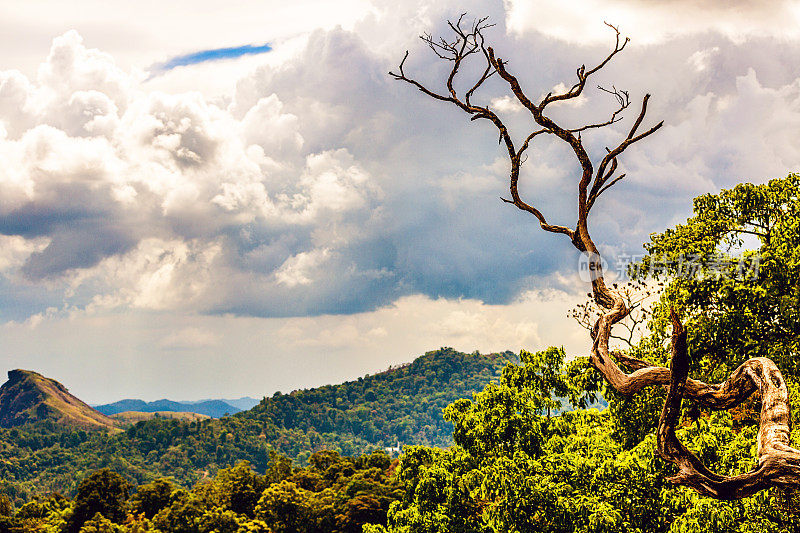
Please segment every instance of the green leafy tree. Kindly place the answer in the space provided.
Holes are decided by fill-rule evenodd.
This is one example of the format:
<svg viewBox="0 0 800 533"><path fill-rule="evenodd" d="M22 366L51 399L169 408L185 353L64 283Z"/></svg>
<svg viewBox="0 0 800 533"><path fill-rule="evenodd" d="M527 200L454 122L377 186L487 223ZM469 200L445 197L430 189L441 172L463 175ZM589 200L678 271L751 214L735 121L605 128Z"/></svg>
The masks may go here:
<svg viewBox="0 0 800 533"><path fill-rule="evenodd" d="M139 486L130 501L130 505L134 514L142 514L149 519L153 518L158 512L166 507L170 504L172 492L177 488L170 479L160 478L146 484Z"/></svg>
<svg viewBox="0 0 800 533"><path fill-rule="evenodd" d="M509 366L499 383L490 384L472 400L456 401L445 413L454 422L456 446L446 449L408 447L401 459L398 477L404 488L402 498L390 507L387 527L374 525L364 530L370 532L414 533L538 531L551 533L620 531L688 533L692 531L779 532L794 531L792 519L780 511L779 495L769 492L730 502L713 501L687 488L674 486L666 480L672 467L655 454L655 435L653 431L629 448L619 436L615 411L576 410L549 417L541 413L541 405L550 395L536 391L533 369L542 361L553 359L543 354L522 354L523 367ZM734 419L723 410L679 430L679 436L703 462L731 476L745 472L758 461L753 448L757 427L734 428ZM562 375L569 387L577 387L570 378L571 368L567 364Z"/></svg>
<svg viewBox="0 0 800 533"><path fill-rule="evenodd" d="M26 503L20 507L14 515L13 522L17 530L28 531L35 531L40 530L56 532L64 532L67 527L67 521L72 513L72 506L70 501L58 494L52 494L49 498L42 500L37 499Z"/></svg>
<svg viewBox="0 0 800 533"><path fill-rule="evenodd" d="M256 506L263 492L269 484L266 478L257 474L252 470L249 462L243 461L232 467L220 470L213 481L198 488L206 501L210 503L213 507L217 507L253 518Z"/></svg>
<svg viewBox="0 0 800 533"><path fill-rule="evenodd" d="M702 195L694 200L694 214L686 223L652 236L651 242L645 245L648 254L631 272L642 278L654 276L668 282L660 300L655 307L651 328L659 339L666 339L670 307L680 308L687 328L693 369L701 379L722 381L744 360L753 357L766 357L775 361L786 376L800 376L800 310L800 286L797 282L797 273L800 269L800 176L793 174L783 179L775 179L764 185L742 184L716 194Z"/></svg>
<svg viewBox="0 0 800 533"><path fill-rule="evenodd" d="M84 524L98 513L112 522L117 523L122 523L126 516L128 498L130 490L130 483L120 475L109 469L102 469L91 474L80 483L71 516L69 518L67 531L72 532L78 532Z"/></svg>
<svg viewBox="0 0 800 533"><path fill-rule="evenodd" d="M122 533L123 529L118 525L106 518L101 513L96 513L93 518L85 522L81 528L79 533Z"/></svg>
<svg viewBox="0 0 800 533"><path fill-rule="evenodd" d="M14 508L13 503L9 497L5 493L0 493L0 517L12 516Z"/></svg>
<svg viewBox="0 0 800 533"><path fill-rule="evenodd" d="M291 481L284 480L265 489L255 509L256 517L266 523L271 530L277 533L288 533L304 530L303 526L309 522L313 514L312 502L313 498L310 492L299 487Z"/></svg>
<svg viewBox="0 0 800 533"><path fill-rule="evenodd" d="M172 493L171 501L169 506L162 509L154 516L153 521L157 528L164 531L171 531L177 533L188 533L195 530L196 523L206 509L200 498L195 497L191 492L180 489Z"/></svg>
<svg viewBox="0 0 800 533"><path fill-rule="evenodd" d="M270 462L265 474L265 481L270 484L279 482L292 476L293 470L292 462L290 458L278 454L273 450L269 451Z"/></svg>

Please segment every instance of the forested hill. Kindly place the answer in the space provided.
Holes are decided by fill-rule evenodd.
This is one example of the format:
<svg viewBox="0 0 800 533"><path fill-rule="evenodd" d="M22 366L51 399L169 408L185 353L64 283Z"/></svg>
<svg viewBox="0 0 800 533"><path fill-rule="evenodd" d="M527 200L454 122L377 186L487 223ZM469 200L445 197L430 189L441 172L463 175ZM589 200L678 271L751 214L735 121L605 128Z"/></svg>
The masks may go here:
<svg viewBox="0 0 800 533"><path fill-rule="evenodd" d="M331 385L284 394L277 393L250 410L235 416L266 421L282 429L351 435L369 442L393 447L396 442L445 446L452 442L452 425L442 419L442 409L458 398L468 398L501 373L507 362L519 362L514 352L487 354L458 352L451 348L442 348L417 358L412 363L337 385Z"/></svg>
<svg viewBox="0 0 800 533"><path fill-rule="evenodd" d="M313 451L327 449L335 450L345 455L354 455L395 444L450 445L453 427L442 419L442 409L457 398L469 398L498 376L507 362L518 360L513 353L487 354L464 354L448 348L425 354L410 364L345 383L275 395L250 410L227 417L194 421L155 419L139 422L118 433L83 431L49 421L0 430L0 490L22 501L33 493L47 493L54 490L72 494L81 475L107 466L139 485L165 475L188 487L223 468L247 459L259 473L265 471L270 462L270 452L277 452L304 464Z"/></svg>

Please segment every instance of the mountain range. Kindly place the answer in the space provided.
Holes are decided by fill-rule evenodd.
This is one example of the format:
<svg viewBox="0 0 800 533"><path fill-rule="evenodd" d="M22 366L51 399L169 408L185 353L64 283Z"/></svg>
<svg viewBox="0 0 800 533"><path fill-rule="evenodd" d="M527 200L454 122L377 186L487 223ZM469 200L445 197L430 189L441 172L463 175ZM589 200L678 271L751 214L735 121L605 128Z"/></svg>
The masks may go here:
<svg viewBox="0 0 800 533"><path fill-rule="evenodd" d="M252 409L216 419L193 416L165 416L140 412L139 407L114 416L122 420L113 420L68 393L63 385L30 371L11 371L9 381L0 390L0 419L7 429L0 428L0 478L20 494L73 493L81 474L109 466L139 485L165 475L188 487L226 467L246 459L258 473L269 467L276 452L303 466L314 451L333 450L348 457L397 445L451 446L453 425L442 417L442 410L458 398L469 398L499 376L506 364L519 362L512 352L488 354L458 352L446 347L419 357L412 362L352 381L266 397Z"/></svg>
<svg viewBox="0 0 800 533"><path fill-rule="evenodd" d="M190 412L205 415L213 418L217 418L237 413L244 410L222 400L208 400L193 402L181 402L164 399L148 402L138 399L125 399L113 403L94 406L94 409L106 415L113 415L127 411L131 411L148 413L155 412ZM257 404L258 400L253 400L251 407Z"/></svg>

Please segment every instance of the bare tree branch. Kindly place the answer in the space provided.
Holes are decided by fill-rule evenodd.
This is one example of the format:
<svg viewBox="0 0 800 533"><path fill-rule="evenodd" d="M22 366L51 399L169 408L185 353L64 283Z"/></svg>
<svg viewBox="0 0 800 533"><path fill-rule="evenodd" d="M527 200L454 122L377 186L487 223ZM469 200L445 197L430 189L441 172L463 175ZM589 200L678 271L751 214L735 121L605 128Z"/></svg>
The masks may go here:
<svg viewBox="0 0 800 533"><path fill-rule="evenodd" d="M550 224L540 210L520 199L517 183L523 154L534 137L543 133L551 133L547 128L530 133L517 151L506 126L496 113L487 106L476 105L471 100L472 96L496 71L497 61L492 60L490 51L484 45L483 30L492 26L486 23L486 18L477 19L469 30L462 29L462 24L464 17L463 13L455 23L447 22L457 37L451 42L441 38L438 43L427 33L420 38L440 57L453 63L445 84L449 96L435 92L416 80L407 76L404 70L405 62L408 56L408 51L399 65L399 74L389 72L395 79L409 83L422 92L436 99L453 103L471 116L471 120L486 119L493 123L499 133L499 141L505 144L511 164L511 199L502 200L515 205L520 209L534 215L545 231L564 234L573 239L574 231L568 227ZM481 75L461 98L455 88L454 81L464 60L478 51L482 52L486 65Z"/></svg>
<svg viewBox="0 0 800 533"><path fill-rule="evenodd" d="M603 61L587 72L584 64L577 69L578 82L573 85L566 93L556 95L548 94L540 105L541 109L553 102L576 98L581 94L585 86L587 79L593 74L604 67L614 56L623 50L630 39L626 37L620 46L620 39L621 35L618 28L606 22L607 26L614 30L616 38L615 47Z"/></svg>
<svg viewBox="0 0 800 533"><path fill-rule="evenodd" d="M408 57L409 53L407 50L399 66L399 74L389 72L395 79L405 81L417 87L420 91L433 98L444 101L453 101L451 97L444 96L436 93L428 89L418 82L405 76L404 69L404 64Z"/></svg>
<svg viewBox="0 0 800 533"><path fill-rule="evenodd" d="M615 339L624 342L628 348L633 348L638 337L642 332L643 327L651 315L651 308L643 305L644 301L653 295L655 288L642 281L630 281L620 286L616 283L612 284L613 289L623 296L629 312L625 319L617 324L625 330L624 335L611 334L610 339ZM592 332L598 318L604 311L591 299L572 309L568 315L575 320L587 331ZM614 356L619 360L625 355L614 351ZM644 366L653 366L649 363L642 362ZM593 295L589 293L589 299Z"/></svg>
<svg viewBox="0 0 800 533"><path fill-rule="evenodd" d="M604 187L607 181L613 174L617 167L617 159L620 154L631 145L640 140L652 134L663 126L663 120L640 135L635 134L645 117L650 94L646 94L643 99L641 110L637 118L625 139L614 149L609 151L603 159L598 167L597 174L588 199L588 210L590 210L597 198L608 187ZM611 162L611 167L606 173L606 168ZM620 177L612 181L612 184L619 181Z"/></svg>

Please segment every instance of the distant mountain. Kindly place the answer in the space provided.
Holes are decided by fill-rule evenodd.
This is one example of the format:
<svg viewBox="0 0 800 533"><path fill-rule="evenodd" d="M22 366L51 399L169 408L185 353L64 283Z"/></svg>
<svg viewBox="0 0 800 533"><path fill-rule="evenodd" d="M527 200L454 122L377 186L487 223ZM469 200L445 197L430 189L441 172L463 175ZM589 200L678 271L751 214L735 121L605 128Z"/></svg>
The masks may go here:
<svg viewBox="0 0 800 533"><path fill-rule="evenodd" d="M259 404L262 400L250 397L243 397L238 399L223 399L217 400L228 404L236 408L240 411L245 411L250 409ZM193 401L181 401L180 403L187 405L193 405L209 401L216 401L212 399L203 399L205 400Z"/></svg>
<svg viewBox="0 0 800 533"><path fill-rule="evenodd" d="M109 429L117 427L114 420L95 410L68 392L67 388L57 381L45 377L35 372L17 369L8 372L8 381L0 387L0 427L15 427L32 422L51 421L60 425L73 426L77 428Z"/></svg>
<svg viewBox="0 0 800 533"><path fill-rule="evenodd" d="M222 400L208 400L197 402L180 402L164 399L148 402L138 399L126 399L114 403L95 406L96 410L106 415L113 415L127 411L150 413L159 412L185 412L201 414L214 418L235 414L242 410Z"/></svg>
<svg viewBox="0 0 800 533"><path fill-rule="evenodd" d="M551 412L552 416L556 416L566 412L578 409L578 407L574 406L570 403L568 398L556 398L556 400L560 402L561 406ZM594 408L602 411L604 409L608 408L608 402L601 395L594 401L589 403L586 408L590 409Z"/></svg>

